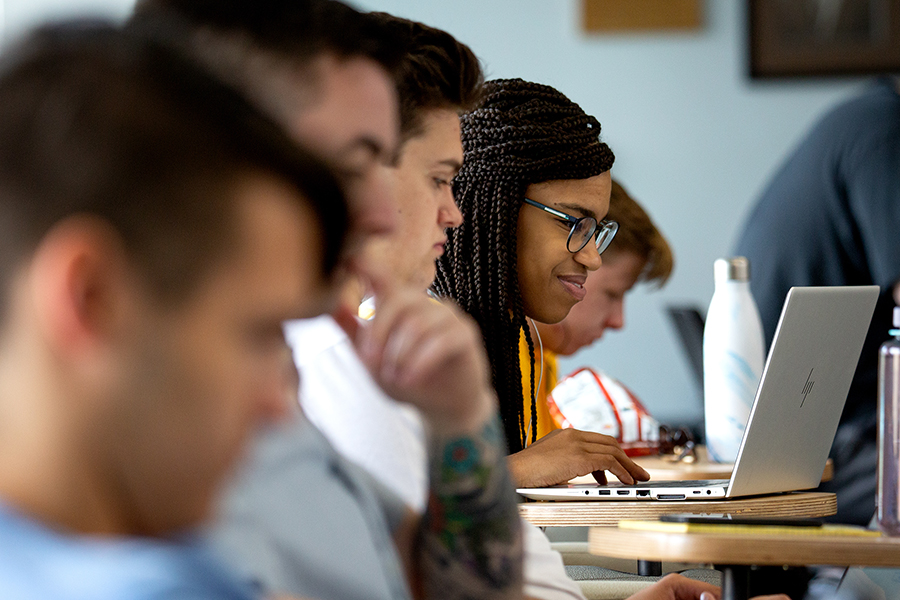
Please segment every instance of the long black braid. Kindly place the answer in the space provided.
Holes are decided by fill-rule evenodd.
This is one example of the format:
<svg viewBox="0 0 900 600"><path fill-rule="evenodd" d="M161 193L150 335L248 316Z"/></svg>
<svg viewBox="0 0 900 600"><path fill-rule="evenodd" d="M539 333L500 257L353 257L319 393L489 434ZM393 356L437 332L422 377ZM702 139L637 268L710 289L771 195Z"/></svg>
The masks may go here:
<svg viewBox="0 0 900 600"><path fill-rule="evenodd" d="M516 231L519 211L528 185L553 180L584 179L609 171L614 159L613 152L599 139L600 123L554 88L517 79L488 81L485 85L484 96L478 108L461 116L464 163L453 184L455 197L465 221L459 228L449 231L445 254L438 261L434 290L439 295L452 298L479 323L492 369L492 381L499 398L502 418L510 452L521 450L526 444L521 366L518 353L520 334L524 332L531 360L531 442L536 439L535 377L535 352L518 283Z"/></svg>

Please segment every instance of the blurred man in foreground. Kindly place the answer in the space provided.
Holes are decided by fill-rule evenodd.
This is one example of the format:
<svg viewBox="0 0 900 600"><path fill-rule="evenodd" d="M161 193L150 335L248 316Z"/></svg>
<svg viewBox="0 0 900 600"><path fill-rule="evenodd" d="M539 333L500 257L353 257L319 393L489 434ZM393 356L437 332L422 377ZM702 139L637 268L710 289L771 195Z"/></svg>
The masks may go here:
<svg viewBox="0 0 900 600"><path fill-rule="evenodd" d="M323 166L297 149L278 127L258 115L245 101L157 44L143 42L101 25L71 25L40 31L6 54L0 69L0 311L0 423L0 597L17 599L248 598L257 596L219 564L191 532L210 514L215 493L253 426L284 414L282 319L319 314L327 304L330 274L341 248L346 212L338 184Z"/></svg>

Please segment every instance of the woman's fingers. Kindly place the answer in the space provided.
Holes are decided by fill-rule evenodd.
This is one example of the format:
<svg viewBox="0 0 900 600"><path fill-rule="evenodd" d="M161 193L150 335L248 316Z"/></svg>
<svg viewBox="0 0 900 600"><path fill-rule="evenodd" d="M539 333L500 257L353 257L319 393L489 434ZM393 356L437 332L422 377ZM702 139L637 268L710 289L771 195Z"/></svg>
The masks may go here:
<svg viewBox="0 0 900 600"><path fill-rule="evenodd" d="M610 472L621 482L629 485L635 483L635 479L622 463L615 456L604 454L591 456L591 462L595 465L591 472L598 470L602 470Z"/></svg>
<svg viewBox="0 0 900 600"><path fill-rule="evenodd" d="M649 479L649 474L626 455L614 438L605 435L571 429L556 430L519 453L512 462L517 469L518 479L527 487L536 487L564 483L574 477L592 473L598 481L605 483L607 470L621 481L628 484Z"/></svg>
<svg viewBox="0 0 900 600"><path fill-rule="evenodd" d="M602 470L597 470L592 472L592 475L599 485L607 485L608 481L606 476L606 472Z"/></svg>
<svg viewBox="0 0 900 600"><path fill-rule="evenodd" d="M632 484L636 482L649 480L650 476L646 471L625 454L615 439L607 435L571 429L570 442L577 445L581 451L580 455L587 463L585 472L578 475L582 475L599 470L611 471L622 483Z"/></svg>

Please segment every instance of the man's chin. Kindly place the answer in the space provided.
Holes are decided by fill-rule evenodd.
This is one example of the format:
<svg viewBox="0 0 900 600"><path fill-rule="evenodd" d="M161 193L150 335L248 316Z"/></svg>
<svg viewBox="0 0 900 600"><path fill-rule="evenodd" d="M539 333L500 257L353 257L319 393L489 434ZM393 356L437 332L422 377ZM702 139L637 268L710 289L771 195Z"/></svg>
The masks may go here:
<svg viewBox="0 0 900 600"><path fill-rule="evenodd" d="M590 347L597 342L602 338L602 333L601 336L596 337L591 340L587 340L574 346L571 351L568 355L572 355L583 349Z"/></svg>

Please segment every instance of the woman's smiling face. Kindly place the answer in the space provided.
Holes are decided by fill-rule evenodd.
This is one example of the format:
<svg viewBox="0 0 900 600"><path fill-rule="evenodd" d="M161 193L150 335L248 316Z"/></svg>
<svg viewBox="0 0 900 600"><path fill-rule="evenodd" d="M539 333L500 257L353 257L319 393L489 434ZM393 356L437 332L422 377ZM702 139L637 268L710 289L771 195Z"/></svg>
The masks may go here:
<svg viewBox="0 0 900 600"><path fill-rule="evenodd" d="M560 322L572 307L584 297L584 284L588 271L596 270L602 262L592 239L576 254L568 252L567 243L572 224L542 210L523 203L519 212L517 224L517 261L518 281L526 315L537 321L550 324ZM528 185L526 197L577 218L594 217L598 222L604 218L608 210L611 188L611 178L609 171L587 179L549 181Z"/></svg>

